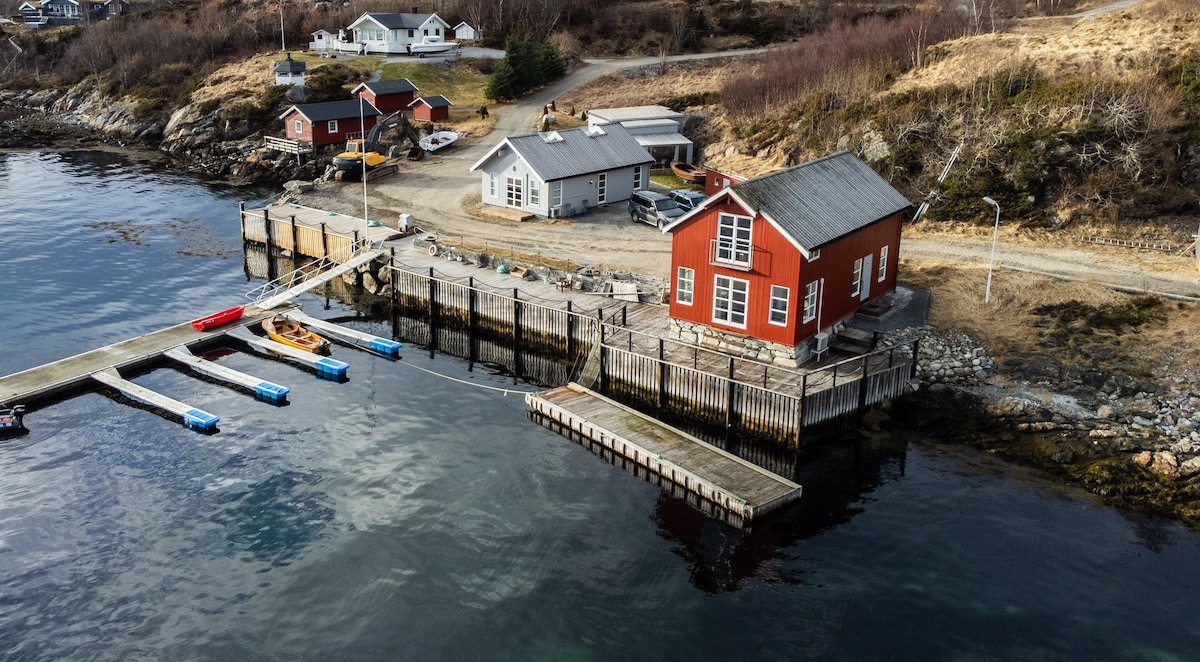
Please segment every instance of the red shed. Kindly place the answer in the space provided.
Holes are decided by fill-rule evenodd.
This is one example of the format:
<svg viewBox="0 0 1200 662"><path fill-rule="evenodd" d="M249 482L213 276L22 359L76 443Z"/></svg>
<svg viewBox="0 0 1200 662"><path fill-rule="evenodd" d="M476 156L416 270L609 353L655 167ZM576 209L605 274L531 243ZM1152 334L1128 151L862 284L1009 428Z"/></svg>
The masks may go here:
<svg viewBox="0 0 1200 662"><path fill-rule="evenodd" d="M420 97L414 100L410 105L413 111L414 120L433 121L444 120L449 117L449 109L453 104L443 96L437 95L428 97Z"/></svg>
<svg viewBox="0 0 1200 662"><path fill-rule="evenodd" d="M705 195L710 196L718 191L731 185L739 183L745 180L744 177L721 172L712 168L705 166L706 175L705 180Z"/></svg>
<svg viewBox="0 0 1200 662"><path fill-rule="evenodd" d="M408 108L413 101L415 93L418 89L407 79L375 81L359 84L351 93L355 98L364 99L373 105L383 114L389 114L395 111Z"/></svg>
<svg viewBox="0 0 1200 662"><path fill-rule="evenodd" d="M911 208L909 201L863 162L850 153L844 152L728 186L662 230L672 233L672 290L670 313L673 336L693 342L731 347L744 356L755 350L759 359L795 365L806 361L815 349L808 341L854 314L861 305L894 290L902 220Z"/></svg>
<svg viewBox="0 0 1200 662"><path fill-rule="evenodd" d="M352 135L356 136L370 130L378 120L381 113L375 106L357 99L311 104L301 104L292 106L279 117L284 121L285 139L309 142L315 147L344 143Z"/></svg>

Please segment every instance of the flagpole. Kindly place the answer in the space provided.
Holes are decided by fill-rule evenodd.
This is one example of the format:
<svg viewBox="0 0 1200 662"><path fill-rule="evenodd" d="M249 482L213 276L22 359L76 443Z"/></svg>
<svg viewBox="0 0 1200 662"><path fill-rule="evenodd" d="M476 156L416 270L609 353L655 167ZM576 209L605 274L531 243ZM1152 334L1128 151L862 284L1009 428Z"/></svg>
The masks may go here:
<svg viewBox="0 0 1200 662"><path fill-rule="evenodd" d="M281 50L286 52L285 39L284 25L283 4L282 0L279 0L278 6L279 8L280 23L281 29Z"/></svg>
<svg viewBox="0 0 1200 662"><path fill-rule="evenodd" d="M360 95L360 128L362 137L362 141L360 149L360 156L362 164L363 197L364 213L363 219L365 228L369 228L369 223L367 191L367 164L366 162L367 136L365 128L364 101L364 97ZM364 229L364 240L365 242L367 229Z"/></svg>

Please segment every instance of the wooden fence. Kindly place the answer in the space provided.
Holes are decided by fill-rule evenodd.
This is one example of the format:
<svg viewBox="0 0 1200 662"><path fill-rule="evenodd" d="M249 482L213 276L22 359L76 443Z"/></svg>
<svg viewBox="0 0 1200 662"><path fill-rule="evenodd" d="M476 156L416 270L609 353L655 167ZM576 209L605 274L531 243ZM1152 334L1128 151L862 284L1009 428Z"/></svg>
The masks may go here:
<svg viewBox="0 0 1200 662"><path fill-rule="evenodd" d="M437 277L431 267L427 273L393 267L393 309L417 341L470 360L500 364L520 378L538 376L539 383L559 385L575 379L603 394L710 439L767 440L778 446L798 448L811 432L851 427L869 407L901 394L914 372L917 349L915 341L831 364L814 371L787 371L771 375L759 363L752 369L745 360L725 356L723 371L699 366L696 357L690 366L672 359L660 339L656 355L633 341L633 333L621 327L628 311L623 305L590 311L574 310L568 301L562 309L521 299L518 289L502 292L481 289L470 277L464 284ZM762 383L752 383L743 377L752 370L763 373ZM594 379L581 377L590 366ZM531 361L551 360L534 367Z"/></svg>

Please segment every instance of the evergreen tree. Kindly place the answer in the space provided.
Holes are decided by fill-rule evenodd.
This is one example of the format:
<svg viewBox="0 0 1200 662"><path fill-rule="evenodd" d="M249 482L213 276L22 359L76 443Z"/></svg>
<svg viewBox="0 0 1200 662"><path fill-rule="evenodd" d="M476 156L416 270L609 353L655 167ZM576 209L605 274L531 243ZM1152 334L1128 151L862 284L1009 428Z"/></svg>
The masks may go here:
<svg viewBox="0 0 1200 662"><path fill-rule="evenodd" d="M495 65L486 92L488 98L500 101L515 99L564 75L566 71L566 62L557 49L552 45L521 34L512 34L506 41L505 48L506 56Z"/></svg>

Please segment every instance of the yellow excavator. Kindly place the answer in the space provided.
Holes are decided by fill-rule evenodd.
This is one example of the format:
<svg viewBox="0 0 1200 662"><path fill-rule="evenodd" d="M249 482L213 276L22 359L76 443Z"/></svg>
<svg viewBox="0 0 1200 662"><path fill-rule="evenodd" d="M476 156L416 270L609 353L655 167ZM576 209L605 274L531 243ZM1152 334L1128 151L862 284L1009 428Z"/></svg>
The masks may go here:
<svg viewBox="0 0 1200 662"><path fill-rule="evenodd" d="M355 176L386 163L387 158L379 152L379 141L384 132L401 126L406 137L414 146L418 144L418 138L415 131L402 110L387 116L373 127L365 138L347 140L345 151L335 156L333 162L336 169L343 172L345 176Z"/></svg>

